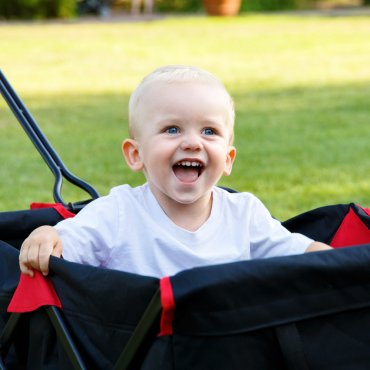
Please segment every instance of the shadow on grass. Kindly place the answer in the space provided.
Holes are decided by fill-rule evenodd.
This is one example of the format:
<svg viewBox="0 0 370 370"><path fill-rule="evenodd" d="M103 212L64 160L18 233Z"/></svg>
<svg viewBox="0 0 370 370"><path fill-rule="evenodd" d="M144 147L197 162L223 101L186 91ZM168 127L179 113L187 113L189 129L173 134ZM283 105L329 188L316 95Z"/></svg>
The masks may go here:
<svg viewBox="0 0 370 370"><path fill-rule="evenodd" d="M222 180L222 184L232 187L240 191L251 191L261 198L276 217L284 219L317 206L343 202L356 201L364 205L370 204L370 180L366 175L370 169L368 157L368 139L370 135L369 114L370 88L368 83L337 86L306 87L263 91L231 92L235 99L237 111L236 140L238 154L232 175ZM143 182L143 177L128 170L121 156L121 142L127 134L127 108L128 96L115 94L93 95L54 95L40 96L26 96L22 98L57 152L71 171L94 186L103 195L112 187L123 182L137 185ZM0 206L1 211L27 208L30 201L52 201L52 177L47 167L12 115L4 109L5 103L1 102L0 120L2 171ZM86 195L67 185L63 190L66 201L84 200Z"/></svg>

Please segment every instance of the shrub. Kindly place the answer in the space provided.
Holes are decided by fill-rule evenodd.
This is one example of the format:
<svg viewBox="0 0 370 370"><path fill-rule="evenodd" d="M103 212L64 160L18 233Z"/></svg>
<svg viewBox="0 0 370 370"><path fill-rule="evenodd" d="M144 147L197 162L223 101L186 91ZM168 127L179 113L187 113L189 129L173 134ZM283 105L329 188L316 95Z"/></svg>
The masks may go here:
<svg viewBox="0 0 370 370"><path fill-rule="evenodd" d="M76 7L76 0L0 0L0 17L7 19L32 19L55 18L67 18L75 15Z"/></svg>
<svg viewBox="0 0 370 370"><path fill-rule="evenodd" d="M241 11L273 11L280 10L293 9L297 7L298 0L246 0L242 1Z"/></svg>
<svg viewBox="0 0 370 370"><path fill-rule="evenodd" d="M306 3L310 0L242 0L241 11L273 11L300 8L302 7L302 3ZM195 12L199 11L203 9L203 2L200 0L156 0L156 9L161 12Z"/></svg>
<svg viewBox="0 0 370 370"><path fill-rule="evenodd" d="M202 1L198 0L156 0L156 8L158 11L169 12L195 12L201 9L202 7Z"/></svg>

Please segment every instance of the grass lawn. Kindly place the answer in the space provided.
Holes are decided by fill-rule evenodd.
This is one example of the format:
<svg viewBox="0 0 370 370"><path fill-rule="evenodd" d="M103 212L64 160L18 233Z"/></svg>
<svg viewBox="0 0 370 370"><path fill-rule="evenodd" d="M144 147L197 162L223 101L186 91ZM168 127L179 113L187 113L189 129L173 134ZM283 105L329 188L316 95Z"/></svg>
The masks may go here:
<svg viewBox="0 0 370 370"><path fill-rule="evenodd" d="M231 176L223 180L222 184L243 191L251 191L265 203L274 216L282 220L318 206L340 203L357 202L365 206L370 206L370 24L369 17L307 17L286 14L282 15L243 15L237 18L171 17L145 23L115 22L111 23L65 22L0 24L0 67L29 109L52 144L70 170L93 185L103 195L112 187L120 183L140 184L144 177L130 172L124 164L120 150L121 141L127 134L127 104L130 93L143 76L158 66L165 64L193 64L207 69L219 76L234 97L237 111L236 128L236 142L238 157ZM0 198L0 211L28 208L30 201L52 201L53 179L51 173L2 100L0 106L1 163ZM84 199L85 195L66 183L62 195L67 202Z"/></svg>

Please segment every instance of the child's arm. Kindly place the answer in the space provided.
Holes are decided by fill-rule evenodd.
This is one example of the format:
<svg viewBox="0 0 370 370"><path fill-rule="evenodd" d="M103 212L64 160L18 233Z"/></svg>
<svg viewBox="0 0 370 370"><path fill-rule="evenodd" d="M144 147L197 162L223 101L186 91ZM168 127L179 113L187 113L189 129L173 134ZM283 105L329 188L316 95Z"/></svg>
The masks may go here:
<svg viewBox="0 0 370 370"><path fill-rule="evenodd" d="M23 243L20 252L19 261L21 272L30 276L33 277L34 273L33 268L43 273L43 275L47 275L49 271L48 267L49 265L49 260L51 255L58 257L60 257L62 253L62 243L57 231L51 226L41 226L33 231Z"/></svg>
<svg viewBox="0 0 370 370"><path fill-rule="evenodd" d="M317 242L315 241L311 243L305 251L305 253L310 252L320 251L325 250L327 250L334 249L328 245L321 242Z"/></svg>

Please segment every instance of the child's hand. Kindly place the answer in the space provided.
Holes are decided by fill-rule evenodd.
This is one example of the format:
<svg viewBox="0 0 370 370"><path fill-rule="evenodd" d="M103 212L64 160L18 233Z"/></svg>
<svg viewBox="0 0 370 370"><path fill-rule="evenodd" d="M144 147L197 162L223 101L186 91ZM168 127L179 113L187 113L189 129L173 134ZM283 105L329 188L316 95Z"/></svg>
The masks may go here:
<svg viewBox="0 0 370 370"><path fill-rule="evenodd" d="M19 261L21 272L33 278L34 273L34 269L40 271L43 275L47 275L49 271L49 260L51 255L58 257L60 257L62 253L62 245L61 240L56 230L51 226L41 226L33 231L23 243L20 252Z"/></svg>

